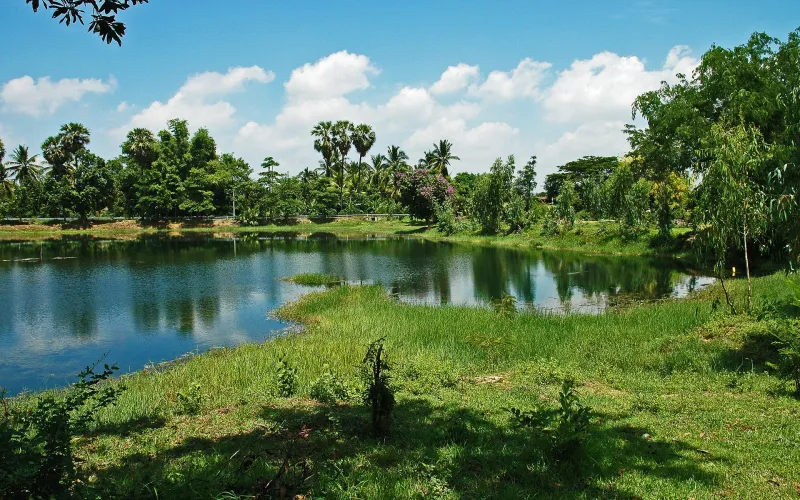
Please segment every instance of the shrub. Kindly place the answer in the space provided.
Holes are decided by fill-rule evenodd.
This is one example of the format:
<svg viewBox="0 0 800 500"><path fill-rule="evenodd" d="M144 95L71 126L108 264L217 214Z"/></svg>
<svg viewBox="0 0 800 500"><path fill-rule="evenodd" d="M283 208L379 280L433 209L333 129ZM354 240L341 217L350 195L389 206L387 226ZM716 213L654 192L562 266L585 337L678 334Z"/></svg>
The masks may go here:
<svg viewBox="0 0 800 500"><path fill-rule="evenodd" d="M10 406L4 396L4 391L0 392L2 411L0 418L0 491L5 498L39 498L64 497L73 492L78 478L72 446L73 437L86 430L89 425L94 422L99 411L115 403L123 389L120 385L103 384L119 367L105 365L102 373L95 373L96 363L79 374L79 381L65 392L62 398L49 393L42 395L32 402L22 401Z"/></svg>
<svg viewBox="0 0 800 500"><path fill-rule="evenodd" d="M310 394L312 399L328 404L333 404L340 401L349 399L349 392L347 387L341 378L330 367L327 363L323 365L323 374L312 383Z"/></svg>
<svg viewBox="0 0 800 500"><path fill-rule="evenodd" d="M525 230L529 223L529 217L525 210L525 200L520 196L514 193L510 198L505 207L504 214L504 221L509 224L509 233L521 232Z"/></svg>
<svg viewBox="0 0 800 500"><path fill-rule="evenodd" d="M447 235L451 235L457 232L458 225L455 213L449 199L444 202L436 205L435 212L437 223L437 230L441 233Z"/></svg>
<svg viewBox="0 0 800 500"><path fill-rule="evenodd" d="M181 415L195 415L199 413L201 408L203 398L200 384L194 382L186 392L178 391L177 396L178 409L177 413Z"/></svg>
<svg viewBox="0 0 800 500"><path fill-rule="evenodd" d="M408 208L408 213L414 218L430 221L435 215L435 209L438 204L441 204L454 195L454 191L448 180L432 170L418 169L408 174L400 173L397 181L402 204Z"/></svg>
<svg viewBox="0 0 800 500"><path fill-rule="evenodd" d="M502 297L492 301L492 307L495 312L503 316L512 316L517 313L517 308L516 304L517 300L515 296L504 292Z"/></svg>
<svg viewBox="0 0 800 500"><path fill-rule="evenodd" d="M280 357L277 363L276 370L276 381L278 396L286 398L291 397L295 394L296 386L296 378L297 370L289 364L285 357Z"/></svg>
<svg viewBox="0 0 800 500"><path fill-rule="evenodd" d="M581 403L579 395L574 391L574 382L570 380L564 380L559 396L559 407L554 411L539 410L525 411L514 408L506 409L519 426L531 428L538 432L544 440L553 456L557 460L573 460L579 457L589 429L591 409Z"/></svg>
<svg viewBox="0 0 800 500"><path fill-rule="evenodd" d="M777 340L773 343L778 349L780 360L778 363L767 363L770 367L776 370L787 379L794 381L795 389L795 395L800 398L800 320L796 319L785 319L772 322L774 330L773 334Z"/></svg>
<svg viewBox="0 0 800 500"><path fill-rule="evenodd" d="M390 377L388 373L390 368L384 357L384 337L371 343L363 360L362 365L363 369L362 373L367 386L364 396L365 403L371 408L372 418L372 430L375 435L385 435L391 432L391 419L395 401L394 392L389 383Z"/></svg>

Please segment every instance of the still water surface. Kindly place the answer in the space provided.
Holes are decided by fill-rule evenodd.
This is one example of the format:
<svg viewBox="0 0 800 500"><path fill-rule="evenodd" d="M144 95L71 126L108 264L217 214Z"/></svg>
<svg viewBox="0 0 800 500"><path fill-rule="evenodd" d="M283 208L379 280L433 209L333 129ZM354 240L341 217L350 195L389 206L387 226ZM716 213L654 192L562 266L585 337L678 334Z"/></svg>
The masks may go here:
<svg viewBox="0 0 800 500"><path fill-rule="evenodd" d="M77 372L107 352L106 362L118 364L122 372L139 370L145 365L173 359L188 352L267 339L286 325L269 316L276 308L310 290L278 279L304 272L320 272L339 275L352 282L379 283L401 300L418 303L484 305L508 292L516 296L520 304L548 311L598 313L617 303L632 300L652 300L683 295L712 281L671 261L536 250L524 250L437 243L408 238L338 238L328 235L289 237L259 233L235 235L143 236L128 241L76 238L42 242L0 242L0 387L7 387L9 394L72 383Z"/></svg>

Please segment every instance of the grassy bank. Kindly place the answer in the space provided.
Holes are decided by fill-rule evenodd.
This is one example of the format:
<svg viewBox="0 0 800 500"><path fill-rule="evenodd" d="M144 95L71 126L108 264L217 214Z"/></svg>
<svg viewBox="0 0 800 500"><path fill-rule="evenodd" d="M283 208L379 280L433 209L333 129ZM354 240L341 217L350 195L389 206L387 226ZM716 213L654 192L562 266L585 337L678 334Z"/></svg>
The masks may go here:
<svg viewBox="0 0 800 500"><path fill-rule="evenodd" d="M612 497L627 498L792 498L800 493L800 402L788 393L788 386L763 371L774 354L763 324L744 316L730 317L711 311L721 292L715 288L690 299L669 301L596 316L545 316L523 313L508 318L481 308L412 306L393 302L380 287L344 287L309 295L281 310L284 317L305 323L308 330L263 344L215 351L166 369L133 375L121 381L128 387L115 409L103 411L97 428L76 442L91 492L103 497L216 498L255 495L272 496L300 494L328 498L406 498L438 496L446 498ZM536 443L530 430L516 427L505 408L554 408L561 379L574 378L583 401L592 407L592 422L584 453L576 462L553 462ZM368 413L356 396L361 385L357 371L368 342L384 336L397 394L392 437L377 439L370 436ZM313 384L330 369L339 375L351 396L330 406L310 399ZM779 300L787 291L781 275L755 280L756 307ZM297 370L297 390L294 398L278 398L275 366L281 357ZM198 414L186 415L186 397L198 404ZM740 293L743 282L730 284Z"/></svg>
<svg viewBox="0 0 800 500"><path fill-rule="evenodd" d="M89 229L83 229L37 226L29 229L24 226L0 226L0 240L33 240L77 236L91 236L101 238L131 238L141 234L167 234L178 236L184 234L262 232L290 235L329 234L345 237L388 236L410 236L439 241L449 241L475 244L532 247L612 254L667 256L680 258L689 256L689 240L693 233L687 228L677 228L673 230L674 240L666 247L658 243L656 230L647 231L635 237L623 237L615 223L578 222L574 229L563 235L543 235L540 226L521 234L495 235L482 235L474 231L447 236L423 223L405 220L387 221L369 221L362 219L349 219L326 223L302 223L285 225L241 226L231 224L188 226L177 224L158 226L143 226L133 223L100 225Z"/></svg>

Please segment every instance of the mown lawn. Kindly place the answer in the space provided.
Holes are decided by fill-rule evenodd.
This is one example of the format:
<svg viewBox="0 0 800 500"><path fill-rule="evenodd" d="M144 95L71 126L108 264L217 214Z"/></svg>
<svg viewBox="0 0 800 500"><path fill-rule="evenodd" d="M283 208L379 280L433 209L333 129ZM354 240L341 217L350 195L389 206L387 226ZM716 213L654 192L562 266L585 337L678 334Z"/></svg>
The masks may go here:
<svg viewBox="0 0 800 500"><path fill-rule="evenodd" d="M392 301L380 287L342 287L311 294L283 308L281 316L305 323L306 330L262 344L219 350L161 370L133 375L120 381L128 387L115 408L103 411L97 428L77 442L89 495L105 498L265 498L300 495L316 498L569 498L793 498L800 495L800 402L789 392L790 386L764 370L775 355L765 323L746 316L729 317L713 307L721 292L716 287L689 299L637 306L598 316L543 316L525 312L506 318L486 308L408 306ZM578 393L592 409L592 424L581 454L557 461L541 447L532 431L515 425L506 408L554 408L564 378L576 379ZM359 401L360 379L357 371L369 341L384 337L398 399L390 437L371 436L368 410ZM351 394L338 404L326 405L309 398L312 385L327 369L339 374ZM755 280L756 309L785 300L784 276L776 275ZM277 397L275 365L280 356L298 370L296 397ZM186 416L180 394L190 394L194 384L199 388L200 413ZM731 283L739 295L743 283Z"/></svg>

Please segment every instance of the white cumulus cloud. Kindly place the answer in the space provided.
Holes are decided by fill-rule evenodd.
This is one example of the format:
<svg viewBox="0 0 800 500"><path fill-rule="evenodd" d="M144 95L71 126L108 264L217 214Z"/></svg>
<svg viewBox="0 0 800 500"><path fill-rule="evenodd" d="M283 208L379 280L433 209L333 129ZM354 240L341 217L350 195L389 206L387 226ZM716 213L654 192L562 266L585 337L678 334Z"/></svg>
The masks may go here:
<svg viewBox="0 0 800 500"><path fill-rule="evenodd" d="M529 58L524 58L517 67L509 72L492 71L483 83L470 85L469 92L472 96L501 100L511 100L521 98L538 98L541 94L541 85L548 73L548 70L552 67L552 63L534 61Z"/></svg>
<svg viewBox="0 0 800 500"><path fill-rule="evenodd" d="M107 82L100 79L88 79L66 78L54 82L48 77L42 77L35 80L28 75L5 82L0 93L0 99L3 103L3 109L36 117L54 114L60 107L69 102L78 102L88 93L103 94L113 91L116 87L116 81L112 76Z"/></svg>
<svg viewBox="0 0 800 500"><path fill-rule="evenodd" d="M290 98L303 100L312 99L323 99L345 95L356 90L364 90L370 87L369 74L379 74L378 69L371 65L370 59L366 56L340 51L323 58L313 63L308 63L292 71L290 78L285 84L285 88Z"/></svg>
<svg viewBox="0 0 800 500"><path fill-rule="evenodd" d="M624 120L630 118L631 105L637 96L647 91L657 89L662 81L676 82L676 72L690 75L699 62L691 56L688 47L676 46L669 52L666 61L661 69L650 71L646 69L644 61L635 56L626 57L610 52L602 52L586 60L577 60L567 69L560 72L554 84L546 93L543 102L547 120L557 122L579 122L591 120Z"/></svg>
<svg viewBox="0 0 800 500"><path fill-rule="evenodd" d="M471 83L479 77L479 67L469 65L462 63L455 66L449 66L441 76L439 80L431 86L429 90L431 94L450 94L464 89Z"/></svg>
<svg viewBox="0 0 800 500"><path fill-rule="evenodd" d="M220 127L232 125L236 109L227 101L210 99L222 95L243 91L247 82L268 83L274 80L275 76L273 72L265 70L257 66L250 67L236 67L229 69L227 73L209 72L193 75L184 84L167 102L156 101L130 119L129 123L115 130L115 134L122 135L132 128L141 127L156 130L164 127L169 119L180 118L188 121L192 127Z"/></svg>

